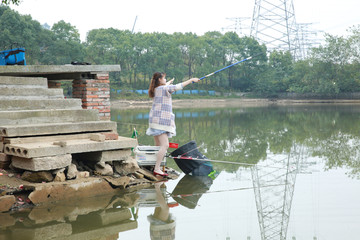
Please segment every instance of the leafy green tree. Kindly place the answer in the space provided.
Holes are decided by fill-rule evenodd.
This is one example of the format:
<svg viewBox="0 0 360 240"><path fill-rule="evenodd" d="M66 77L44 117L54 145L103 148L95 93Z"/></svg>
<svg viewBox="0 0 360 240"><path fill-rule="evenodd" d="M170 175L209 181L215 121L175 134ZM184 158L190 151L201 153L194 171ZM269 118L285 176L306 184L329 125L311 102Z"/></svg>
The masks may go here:
<svg viewBox="0 0 360 240"><path fill-rule="evenodd" d="M268 65L266 68L266 70L256 84L256 91L264 94L268 96L273 96L280 92L286 92L289 88L290 82L290 78L293 72L293 59L290 52L273 51L270 54Z"/></svg>
<svg viewBox="0 0 360 240"><path fill-rule="evenodd" d="M1 3L5 5L16 4L14 5L19 5L21 1L22 0L1 0Z"/></svg>
<svg viewBox="0 0 360 240"><path fill-rule="evenodd" d="M17 47L24 47L26 52L25 53L25 57L28 64L37 64L41 63L41 56L43 51L46 51L52 41L52 35L51 31L44 29L40 24L40 23L34 20L28 15L21 15L17 12L12 10L8 7L0 6L0 47L5 50Z"/></svg>
<svg viewBox="0 0 360 240"><path fill-rule="evenodd" d="M182 54L182 58L184 62L184 66L186 66L187 72L187 78L189 78L193 77L196 72L197 69L196 69L200 62L202 62L205 56L205 52L202 46L202 39L197 36L196 34L190 33L174 33L174 37L177 39L177 43L180 50Z"/></svg>
<svg viewBox="0 0 360 240"><path fill-rule="evenodd" d="M96 29L92 30L88 33L85 45L86 45L86 60L94 64L119 64L121 67L121 72L114 75L112 75L116 78L112 81L118 86L125 83L130 80L131 81L133 61L134 49L133 35L129 30L123 31L112 28L108 29Z"/></svg>
<svg viewBox="0 0 360 240"><path fill-rule="evenodd" d="M254 38L248 37L242 37L241 40L241 45L239 58L236 60L241 60L247 57L255 56L253 59L249 60L238 66L233 70L237 71L236 73L236 80L234 84L234 88L243 91L254 91L256 82L261 76L261 75L267 68L267 57L266 53L267 51L265 45L260 45Z"/></svg>
<svg viewBox="0 0 360 240"><path fill-rule="evenodd" d="M213 32L209 32L205 33L202 37L204 41L204 49L206 53L206 59L203 63L199 68L199 72L200 76L206 75L223 67L224 61L225 50L224 46L221 42L223 35L219 32L215 31ZM218 86L221 80L221 75L215 75L210 78L206 78L202 81L207 85L209 85L216 82Z"/></svg>
<svg viewBox="0 0 360 240"><path fill-rule="evenodd" d="M44 53L42 57L42 62L46 64L69 64L73 61L77 61L81 62L84 58L84 47L81 43L80 39L80 35L77 29L69 23L67 23L62 20L53 25L51 29L52 33L52 43L48 47Z"/></svg>

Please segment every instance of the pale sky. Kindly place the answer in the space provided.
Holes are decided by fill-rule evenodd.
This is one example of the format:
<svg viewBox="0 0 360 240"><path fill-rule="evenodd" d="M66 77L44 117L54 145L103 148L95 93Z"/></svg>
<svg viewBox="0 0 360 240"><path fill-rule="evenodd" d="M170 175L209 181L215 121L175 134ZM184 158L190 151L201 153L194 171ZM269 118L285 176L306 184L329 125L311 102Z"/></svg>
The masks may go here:
<svg viewBox="0 0 360 240"><path fill-rule="evenodd" d="M78 29L83 41L86 37L86 33L91 29L112 27L123 30L132 30L136 16L138 16L134 32L165 32L170 34L174 32L192 32L201 35L208 31L221 31L234 23L226 18L250 18L242 24L250 25L254 7L256 0L225 0L221 1L207 0L107 0L95 0L23 0L20 6L10 6L21 14L29 14L42 24L46 23L51 26L61 20L70 23ZM360 1L356 0L293 0L297 23L314 23L311 28L335 35L346 35L346 30L351 26L360 24ZM243 29L243 33L250 33L249 29ZM272 0L276 3L281 0Z"/></svg>

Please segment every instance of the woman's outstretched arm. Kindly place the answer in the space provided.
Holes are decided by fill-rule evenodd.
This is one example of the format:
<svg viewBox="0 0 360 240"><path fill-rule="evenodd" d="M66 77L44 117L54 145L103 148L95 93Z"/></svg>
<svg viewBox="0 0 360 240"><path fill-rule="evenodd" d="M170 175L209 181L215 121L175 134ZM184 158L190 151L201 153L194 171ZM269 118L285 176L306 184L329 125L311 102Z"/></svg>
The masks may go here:
<svg viewBox="0 0 360 240"><path fill-rule="evenodd" d="M192 83L195 83L200 81L200 79L198 78L192 78L188 80L183 82L182 83L183 88L188 85Z"/></svg>

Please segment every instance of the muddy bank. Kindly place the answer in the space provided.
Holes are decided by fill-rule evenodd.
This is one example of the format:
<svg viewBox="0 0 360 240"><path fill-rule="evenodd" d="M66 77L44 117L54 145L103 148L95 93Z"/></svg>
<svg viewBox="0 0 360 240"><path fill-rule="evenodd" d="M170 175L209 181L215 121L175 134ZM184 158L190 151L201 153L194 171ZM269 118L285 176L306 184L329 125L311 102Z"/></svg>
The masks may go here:
<svg viewBox="0 0 360 240"><path fill-rule="evenodd" d="M352 100L342 99L323 99L325 100L313 99L298 100L290 99L248 99L235 98L231 99L180 99L173 100L173 108L212 108L235 107L258 107L274 105L296 105L319 104L360 104L360 100L356 99ZM111 103L111 108L116 109L147 108L151 108L152 101L120 100L112 100Z"/></svg>

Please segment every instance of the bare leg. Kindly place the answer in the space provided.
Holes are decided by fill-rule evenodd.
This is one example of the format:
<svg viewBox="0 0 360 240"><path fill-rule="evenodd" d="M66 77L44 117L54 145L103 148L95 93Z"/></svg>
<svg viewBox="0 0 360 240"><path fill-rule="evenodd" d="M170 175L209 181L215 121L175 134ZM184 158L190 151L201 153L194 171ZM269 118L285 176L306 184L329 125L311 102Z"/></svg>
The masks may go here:
<svg viewBox="0 0 360 240"><path fill-rule="evenodd" d="M163 173L160 168L161 161L162 161L167 151L169 144L169 142L168 137L166 133L156 136L154 136L155 142L159 147L160 145L160 149L157 155L156 163L154 169L154 171L161 174Z"/></svg>
<svg viewBox="0 0 360 240"><path fill-rule="evenodd" d="M158 137L160 136L154 136L155 146L160 146L159 138Z"/></svg>

